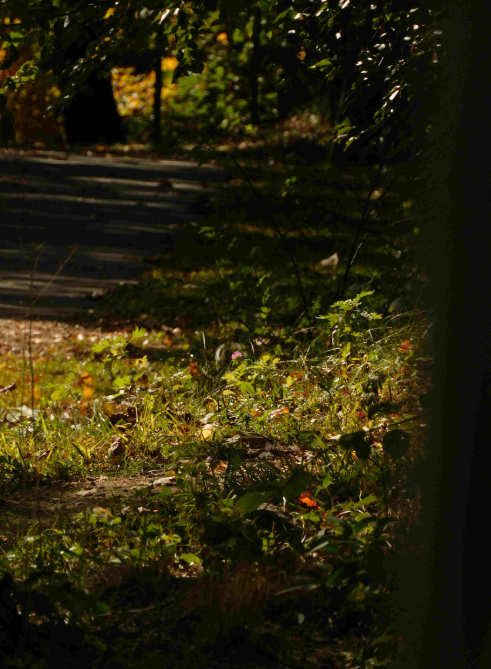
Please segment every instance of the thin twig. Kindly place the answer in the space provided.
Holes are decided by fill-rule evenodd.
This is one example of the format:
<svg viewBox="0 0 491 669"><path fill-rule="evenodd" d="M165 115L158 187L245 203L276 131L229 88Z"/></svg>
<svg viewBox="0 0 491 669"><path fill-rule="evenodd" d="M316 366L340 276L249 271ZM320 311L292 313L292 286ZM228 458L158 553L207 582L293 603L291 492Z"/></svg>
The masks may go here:
<svg viewBox="0 0 491 669"><path fill-rule="evenodd" d="M43 289L39 291L36 298L32 300L30 306L34 306L42 295L48 290L56 278L61 272L63 269L69 262L78 249L78 245L74 245L70 250L69 254L66 257L60 264L50 280L44 287Z"/></svg>
<svg viewBox="0 0 491 669"><path fill-rule="evenodd" d="M344 297L350 272L363 242L361 239L362 233L365 229L369 219L371 198L379 183L380 177L385 161L385 153L379 163L375 177L365 199L362 213L352 244L345 272L343 278L340 290L338 294L338 299L342 299Z"/></svg>

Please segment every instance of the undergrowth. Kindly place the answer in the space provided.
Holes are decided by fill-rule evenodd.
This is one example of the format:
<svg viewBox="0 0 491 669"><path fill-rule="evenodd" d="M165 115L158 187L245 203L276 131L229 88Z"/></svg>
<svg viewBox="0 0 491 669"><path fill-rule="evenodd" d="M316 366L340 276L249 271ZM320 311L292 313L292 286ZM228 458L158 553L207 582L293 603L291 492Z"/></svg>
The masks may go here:
<svg viewBox="0 0 491 669"><path fill-rule="evenodd" d="M370 174L298 171L293 175L271 168L269 176L251 161L246 173L242 168L223 192L213 192L197 207L202 214L183 229L172 257L157 258L139 284L112 292L100 311L127 320L117 334L82 335L29 361L5 355L0 368L0 451L3 512L0 529L1 596L11 609L9 621L0 621L9 657L5 667L46 667L69 656L72 666L137 667L319 666L360 668L389 666L397 645L391 610L394 551L406 528L417 516L418 491L406 484L408 471L421 462L427 417L425 397L429 389L428 318L418 305L421 281L412 259L413 224L407 221L411 202L398 192L370 188ZM351 272L345 295L341 286L355 227L363 223L365 244ZM359 220L360 206L368 199L376 203L369 222ZM96 495L90 486L103 479L108 482L104 497Z"/></svg>

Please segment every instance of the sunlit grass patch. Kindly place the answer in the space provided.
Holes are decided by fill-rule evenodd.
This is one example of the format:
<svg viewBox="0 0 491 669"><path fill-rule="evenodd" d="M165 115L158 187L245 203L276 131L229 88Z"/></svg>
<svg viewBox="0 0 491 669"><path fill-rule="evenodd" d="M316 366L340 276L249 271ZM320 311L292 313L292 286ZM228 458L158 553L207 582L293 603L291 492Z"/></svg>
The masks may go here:
<svg viewBox="0 0 491 669"><path fill-rule="evenodd" d="M75 340L37 353L28 346L4 357L0 372L0 450L2 499L7 507L0 526L0 569L10 571L23 586L46 591L66 621L78 620L101 636L111 627L142 624L138 606L157 619L171 606L174 618L165 621L170 640L186 655L175 639L194 636L187 652L207 653L216 641L233 641L244 630L261 645L268 627L294 630L299 643L320 632L324 642L360 657L386 628L381 611L391 588L382 566L392 557L399 532L417 516L418 490L409 486L407 472L421 461L427 414L423 397L429 389L428 316L418 309L406 312L389 307L411 274L410 238L402 236L395 248L374 234L351 273L345 296L339 294L354 228L347 222L321 220L327 200L346 213L359 195L332 187L326 199L307 204L321 192L305 183L290 183L285 195L271 187L272 208L249 206L247 185L218 198L206 220L185 225L173 255L154 260L139 285L121 287L102 300L102 311L125 320L119 331ZM333 651L332 666L345 666L343 651ZM294 652L287 641L282 658ZM200 630L200 639L183 630ZM170 582L181 594L173 598ZM220 612L212 622L211 609Z"/></svg>

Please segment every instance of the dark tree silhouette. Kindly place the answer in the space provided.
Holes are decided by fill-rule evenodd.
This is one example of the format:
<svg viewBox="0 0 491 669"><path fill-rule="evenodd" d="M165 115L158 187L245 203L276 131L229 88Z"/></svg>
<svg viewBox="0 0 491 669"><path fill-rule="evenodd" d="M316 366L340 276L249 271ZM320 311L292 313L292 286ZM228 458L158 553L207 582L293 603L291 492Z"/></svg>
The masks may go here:
<svg viewBox="0 0 491 669"><path fill-rule="evenodd" d="M425 242L435 316L435 388L434 413L427 443L427 461L420 478L423 492L422 521L417 531L416 545L420 547L420 557L404 570L401 631L406 641L398 667L410 668L444 667L448 669L491 667L491 586L488 551L485 547L489 522L489 478L491 474L491 395L490 391L491 351L491 282L488 167L490 106L486 88L489 77L488 41L491 5L484 2L467 3L454 0L446 5L448 19L443 27L446 53L433 122L432 141L428 164L427 231Z"/></svg>
<svg viewBox="0 0 491 669"><path fill-rule="evenodd" d="M61 89L65 92L68 83L72 86L72 94L68 104L63 108L63 119L68 142L73 143L114 142L124 140L124 134L113 93L109 68L99 66L98 70L88 72L78 83L72 69L81 58L86 58L90 43L98 37L100 26L87 19L83 26L71 40L62 28L55 32L55 47L51 65L58 78Z"/></svg>
<svg viewBox="0 0 491 669"><path fill-rule="evenodd" d="M81 143L104 142L111 143L123 140L124 136L120 117L118 113L109 75L99 75L94 73L90 75L80 90L76 92L63 114L66 134L69 143Z"/></svg>

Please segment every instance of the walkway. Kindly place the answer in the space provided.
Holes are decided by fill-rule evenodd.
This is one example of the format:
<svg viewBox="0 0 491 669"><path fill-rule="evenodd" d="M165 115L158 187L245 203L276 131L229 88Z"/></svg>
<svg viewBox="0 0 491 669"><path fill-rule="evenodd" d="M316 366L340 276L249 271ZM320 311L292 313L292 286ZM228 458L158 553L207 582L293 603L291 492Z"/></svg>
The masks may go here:
<svg viewBox="0 0 491 669"><path fill-rule="evenodd" d="M211 166L199 167L191 162L167 160L147 160L132 158L108 158L53 152L23 153L3 150L0 154L0 318L27 317L32 303L31 313L36 318L59 320L82 319L94 305L94 298L122 282L132 282L143 269L145 259L168 250L175 239L181 223L199 215L193 208L194 196L206 186L222 179L221 171Z"/></svg>

